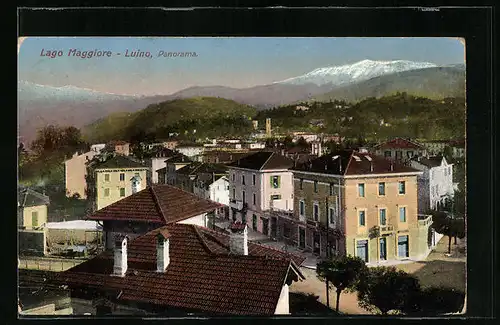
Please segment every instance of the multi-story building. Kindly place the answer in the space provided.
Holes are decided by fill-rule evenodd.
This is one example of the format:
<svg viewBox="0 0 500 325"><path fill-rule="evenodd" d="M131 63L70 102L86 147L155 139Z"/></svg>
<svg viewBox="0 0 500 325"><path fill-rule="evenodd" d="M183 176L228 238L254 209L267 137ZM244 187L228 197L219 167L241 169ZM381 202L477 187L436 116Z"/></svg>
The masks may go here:
<svg viewBox="0 0 500 325"><path fill-rule="evenodd" d="M128 142L124 141L113 141L109 143L108 143L107 147L112 151L118 154L127 156L130 155L130 145Z"/></svg>
<svg viewBox="0 0 500 325"><path fill-rule="evenodd" d="M422 157L418 156L413 158L411 161L411 166L423 172L423 173L418 179L418 189L419 211L421 213L426 213L430 210L437 210L447 205L447 201L452 199L454 195L453 174L453 164L449 164L443 156L427 157Z"/></svg>
<svg viewBox="0 0 500 325"><path fill-rule="evenodd" d="M177 171L182 168L194 162L186 156L182 154L178 154L173 157L165 159L166 166L165 169L162 168L157 171L159 179L158 179L160 184L164 184L175 185L177 184Z"/></svg>
<svg viewBox="0 0 500 325"><path fill-rule="evenodd" d="M426 148L422 145L413 141L407 139L399 138L395 138L391 140L377 145L373 147L371 151L373 151L376 155L385 157L387 159L396 160L402 162L408 162L412 157L417 155L426 156L427 152Z"/></svg>
<svg viewBox="0 0 500 325"><path fill-rule="evenodd" d="M330 254L348 254L360 257L367 262L374 263L392 260L417 259L427 255L432 245L428 239L432 220L431 216L418 214L417 177L423 173L408 166L367 153L350 150L343 150L326 155L292 168L295 186L295 206L293 215L284 215L282 235L300 247L314 252L322 256Z"/></svg>
<svg viewBox="0 0 500 325"><path fill-rule="evenodd" d="M167 148L162 147L158 149L157 149L153 157L148 160L148 164L151 168L151 179L153 184L161 183L160 181L159 183L158 173L157 171L162 168L166 167L166 160L175 156L179 154L175 152L174 151Z"/></svg>
<svg viewBox="0 0 500 325"><path fill-rule="evenodd" d="M47 222L48 208L50 201L49 197L43 194L28 188L19 191L18 202L18 228L25 229L34 229L43 228Z"/></svg>
<svg viewBox="0 0 500 325"><path fill-rule="evenodd" d="M69 159L65 161L65 174L66 196L69 197L77 196L82 199L87 199L87 163L93 159L99 153L98 148L94 148L96 149L85 153L81 154L76 153Z"/></svg>
<svg viewBox="0 0 500 325"><path fill-rule="evenodd" d="M293 193L292 174L289 170L293 165L292 160L273 152L269 152L261 151L242 158L228 165L229 169L229 173L230 217L235 221L240 221L245 222L254 230L273 237L277 237L277 218L269 213L272 210L289 212L293 210Z"/></svg>
<svg viewBox="0 0 500 325"><path fill-rule="evenodd" d="M193 157L201 155L204 151L204 147L203 145L193 144L180 144L176 146L175 150L184 155L188 157Z"/></svg>
<svg viewBox="0 0 500 325"><path fill-rule="evenodd" d="M106 160L94 162L89 165L90 170L87 179L89 186L89 195L94 201L94 208L99 210L105 207L145 188L149 181L147 176L149 168L141 163L123 155L116 155Z"/></svg>

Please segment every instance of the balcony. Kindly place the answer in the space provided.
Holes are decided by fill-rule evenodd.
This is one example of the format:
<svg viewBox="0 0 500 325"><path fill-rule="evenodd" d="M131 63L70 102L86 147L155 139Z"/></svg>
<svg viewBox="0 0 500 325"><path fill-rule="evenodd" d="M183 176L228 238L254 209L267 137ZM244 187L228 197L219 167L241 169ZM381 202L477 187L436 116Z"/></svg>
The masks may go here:
<svg viewBox="0 0 500 325"><path fill-rule="evenodd" d="M394 231L394 227L395 226L391 225L386 224L388 225L383 225L379 226L379 230L381 234L388 233L390 233Z"/></svg>
<svg viewBox="0 0 500 325"><path fill-rule="evenodd" d="M229 203L231 203L228 205L232 208L237 210L238 211L242 211L247 209L248 205L248 204L242 201L238 200L231 199Z"/></svg>
<svg viewBox="0 0 500 325"><path fill-rule="evenodd" d="M417 214L418 220L418 226L421 227L426 227L431 225L432 223L432 215L427 215L419 214L418 216Z"/></svg>

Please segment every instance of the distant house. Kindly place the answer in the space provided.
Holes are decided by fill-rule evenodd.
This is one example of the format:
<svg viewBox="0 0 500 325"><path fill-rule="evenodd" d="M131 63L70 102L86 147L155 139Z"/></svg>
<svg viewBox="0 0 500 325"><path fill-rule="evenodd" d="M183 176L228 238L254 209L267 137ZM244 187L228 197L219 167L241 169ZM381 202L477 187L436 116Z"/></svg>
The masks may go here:
<svg viewBox="0 0 500 325"><path fill-rule="evenodd" d="M193 144L186 144L182 145L177 145L176 150L177 151L182 154L188 157L194 157L199 155L203 153L204 149L205 148L201 145Z"/></svg>
<svg viewBox="0 0 500 325"><path fill-rule="evenodd" d="M425 141L421 141L420 143L427 149L427 153L432 156L443 155L446 147L449 146L449 140L429 140Z"/></svg>
<svg viewBox="0 0 500 325"><path fill-rule="evenodd" d="M204 163L227 164L237 160L243 157L251 154L253 152L243 151L237 151L215 150L211 150L209 151L205 151L201 156L200 161Z"/></svg>
<svg viewBox="0 0 500 325"><path fill-rule="evenodd" d="M170 224L146 233L134 239L123 235L113 236L114 248L94 258L57 275L53 281L57 283L67 285L71 291L72 310L75 315L136 315L181 316L196 315L271 316L275 314L289 314L289 287L293 282L305 279L298 266L304 259L296 256L249 242L246 226L239 224L232 225L230 234L228 235L197 226L185 224Z"/></svg>
<svg viewBox="0 0 500 325"><path fill-rule="evenodd" d="M174 185L178 184L177 179L177 170L192 163L192 160L188 157L180 153L172 157L165 160L166 165L164 177L163 174L163 169L158 170L159 177L159 181L161 180L160 175L162 175L166 183L162 183L165 184Z"/></svg>
<svg viewBox="0 0 500 325"><path fill-rule="evenodd" d="M47 210L50 203L49 197L43 194L37 192L31 189L27 188L20 191L18 195L18 227L24 229L38 229L43 227L47 222Z"/></svg>
<svg viewBox="0 0 500 325"><path fill-rule="evenodd" d="M109 143L108 142L107 146L110 150L118 154L129 156L130 154L130 145L128 142L124 141L113 141Z"/></svg>
<svg viewBox="0 0 500 325"><path fill-rule="evenodd" d="M418 179L419 199L419 213L425 213L430 209L435 210L446 205L447 201L453 198L454 194L453 175L453 164L449 164L443 156L425 157L418 156L413 158L411 161L411 166L424 172Z"/></svg>
<svg viewBox="0 0 500 325"><path fill-rule="evenodd" d="M49 197L43 194L37 192L31 189L23 189L18 194L18 214L17 218L19 254L28 254L45 255L47 251L46 231L47 215L48 206L50 203Z"/></svg>
<svg viewBox="0 0 500 325"><path fill-rule="evenodd" d="M407 139L399 138L395 138L391 140L374 146L371 151L373 151L376 155L385 157L386 159L397 160L401 162L406 162L414 156L420 155L421 156L426 156L427 152L426 148L422 145L413 141Z"/></svg>
<svg viewBox="0 0 500 325"><path fill-rule="evenodd" d="M66 195L68 197L72 197L75 195L82 199L87 199L87 163L93 159L100 151L91 150L91 151L79 155L76 153L69 159L65 161L65 173Z"/></svg>
<svg viewBox="0 0 500 325"><path fill-rule="evenodd" d="M89 150L96 152L96 153L100 153L104 148L105 150L106 144L93 144L92 146L91 144L91 149Z"/></svg>
<svg viewBox="0 0 500 325"><path fill-rule="evenodd" d="M150 168L139 162L129 157L121 155L116 155L103 161L95 161L89 164L88 182L89 192L89 196L95 203L95 208L99 210L140 190L148 184L147 175Z"/></svg>
<svg viewBox="0 0 500 325"><path fill-rule="evenodd" d="M194 190L194 186L197 175L196 170L204 164L200 162L192 162L185 166L180 168L176 171L176 175L175 186L184 190L193 194Z"/></svg>
<svg viewBox="0 0 500 325"><path fill-rule="evenodd" d="M294 166L292 160L274 152L266 152L262 151L244 157L228 165L229 169L230 197L230 209L231 213L230 217L235 221L247 222L253 230L257 231L272 237L276 237L277 233L277 222L276 218L271 217L267 211L274 209L285 211L289 211L293 210L293 181L292 174L288 169Z"/></svg>
<svg viewBox="0 0 500 325"><path fill-rule="evenodd" d="M177 155L178 154L174 151L167 148L162 147L161 149L157 150L153 157L148 160L148 164L151 168L151 177L152 181L154 184L159 183L158 175L157 171L162 168L166 167L166 159L171 158Z"/></svg>

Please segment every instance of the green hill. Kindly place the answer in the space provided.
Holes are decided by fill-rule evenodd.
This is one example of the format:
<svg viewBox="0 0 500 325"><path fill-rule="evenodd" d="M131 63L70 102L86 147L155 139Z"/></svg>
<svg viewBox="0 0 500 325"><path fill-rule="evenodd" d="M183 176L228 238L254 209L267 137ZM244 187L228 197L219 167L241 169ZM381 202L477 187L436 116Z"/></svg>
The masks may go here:
<svg viewBox="0 0 500 325"><path fill-rule="evenodd" d="M434 99L439 99L449 97L465 97L465 66L453 66L451 67L445 67L429 68L407 71L373 78L365 81L335 89L327 93L316 96L311 100L321 102L333 100L345 100L350 102L354 102L371 97L379 97L405 92L412 95Z"/></svg>
<svg viewBox="0 0 500 325"><path fill-rule="evenodd" d="M195 97L186 99L178 99L154 104L134 113L124 113L112 114L85 127L83 133L90 142L105 141L116 139L130 139L135 137L146 136L158 139L168 137L168 133L178 133L182 135L194 134L198 137L222 136L230 134L235 135L248 131L251 127L250 119L256 114L256 108L223 98L207 97Z"/></svg>

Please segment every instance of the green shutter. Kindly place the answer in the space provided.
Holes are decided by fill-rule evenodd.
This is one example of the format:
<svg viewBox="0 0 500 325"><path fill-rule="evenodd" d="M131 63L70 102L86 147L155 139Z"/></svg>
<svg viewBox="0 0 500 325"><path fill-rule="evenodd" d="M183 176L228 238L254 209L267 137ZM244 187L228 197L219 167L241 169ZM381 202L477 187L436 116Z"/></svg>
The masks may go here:
<svg viewBox="0 0 500 325"><path fill-rule="evenodd" d="M281 176L277 176L278 180L278 188L280 188L280 187L281 181L280 183L281 179Z"/></svg>
<svg viewBox="0 0 500 325"><path fill-rule="evenodd" d="M273 187L273 176L270 176L270 183L272 189Z"/></svg>

